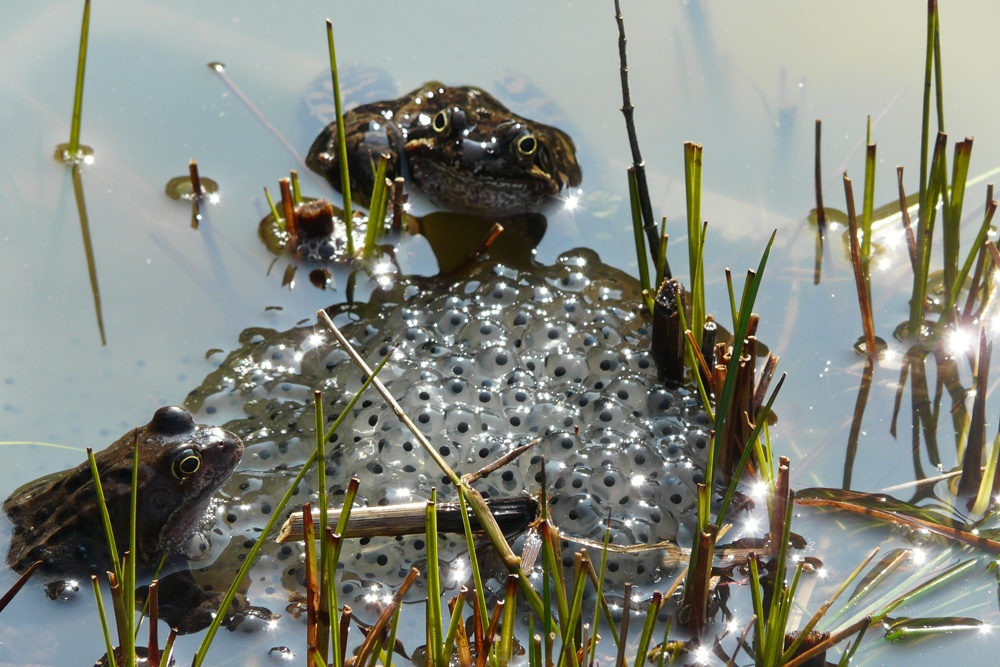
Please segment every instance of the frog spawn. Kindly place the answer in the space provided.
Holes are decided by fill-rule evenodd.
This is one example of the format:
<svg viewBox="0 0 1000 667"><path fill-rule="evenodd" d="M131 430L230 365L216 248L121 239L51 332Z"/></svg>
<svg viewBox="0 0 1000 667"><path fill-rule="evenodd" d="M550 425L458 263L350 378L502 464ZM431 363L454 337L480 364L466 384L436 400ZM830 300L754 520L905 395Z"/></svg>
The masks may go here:
<svg viewBox="0 0 1000 667"><path fill-rule="evenodd" d="M635 279L605 265L591 251L577 250L562 255L554 265L519 271L502 265L484 265L445 291L410 282L376 294L370 303L340 310L333 319L372 367L396 345L396 353L379 377L449 465L460 475L477 470L517 445L540 437L536 448L477 483L484 496L510 496L539 489L541 455L545 457L550 511L563 534L601 541L609 513L614 544L653 543L673 538L693 520L692 513L708 440L708 420L692 391L659 383ZM312 390L322 388L327 424L332 423L365 379L344 351L318 327L276 332L260 329L244 331L243 344L188 399L226 410L237 404L248 416L225 425L246 440L244 463L228 487L236 498L226 519L235 532L254 536L315 444ZM357 503L372 506L422 500L436 487L441 500L454 499L454 488L373 389L361 399L328 445L327 480L334 506L355 474L363 480ZM342 559L342 591L356 611L394 590L412 564L420 566L425 553L422 537L346 541ZM658 552L609 555L608 585L618 591L626 580L651 586L660 578ZM299 546L270 544L264 556L284 571L264 578L295 590L302 575ZM468 567L461 536L446 536L440 547L454 574L441 580L452 588L466 582ZM316 497L311 480L292 498L295 505ZM409 597L423 596L417 586ZM564 550L569 563L574 548Z"/></svg>

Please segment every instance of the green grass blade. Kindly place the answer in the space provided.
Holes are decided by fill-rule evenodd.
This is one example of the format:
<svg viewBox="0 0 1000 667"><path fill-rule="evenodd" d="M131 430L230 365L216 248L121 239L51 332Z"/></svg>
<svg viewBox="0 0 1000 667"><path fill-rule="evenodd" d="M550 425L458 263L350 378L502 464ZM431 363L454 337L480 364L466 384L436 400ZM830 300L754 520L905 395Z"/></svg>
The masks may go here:
<svg viewBox="0 0 1000 667"><path fill-rule="evenodd" d="M67 149L68 156L72 160L76 160L80 149L80 128L82 117L82 103L84 88L84 80L88 42L91 0L85 0L84 5L79 48L77 73L74 97L74 104L72 113L70 138Z"/></svg>
<svg viewBox="0 0 1000 667"><path fill-rule="evenodd" d="M432 489L431 500L425 504L426 530L425 534L427 563L426 570L427 593L426 618L427 657L430 662L429 667L445 667L443 655L442 614L440 600L441 593L440 586L440 566L438 554L438 541L436 503L437 496L436 489Z"/></svg>
<svg viewBox="0 0 1000 667"><path fill-rule="evenodd" d="M704 410L706 411L709 421L714 423L715 417L707 389L704 383L704 379L701 374L696 351L691 342L691 338L685 337L685 346L688 353L688 362L692 375L695 379ZM677 312L679 316L682 330L688 330L684 313L684 307L681 291L675 292L675 301L677 305Z"/></svg>
<svg viewBox="0 0 1000 667"><path fill-rule="evenodd" d="M105 643L109 664L113 667L117 667L117 663L114 653L113 641L111 637L107 618L98 580L96 575L91 575L91 579Z"/></svg>
<svg viewBox="0 0 1000 667"><path fill-rule="evenodd" d="M862 226L861 261L865 287L870 300L871 296L870 273L871 244L874 198L876 163L876 146L870 140L870 116L869 119L869 138L866 153L866 159L862 217Z"/></svg>
<svg viewBox="0 0 1000 667"><path fill-rule="evenodd" d="M659 612L661 601L660 593L654 593L649 605L646 618L637 649L635 658L633 662L634 665L642 665L648 660L646 658L650 641L658 612Z"/></svg>
<svg viewBox="0 0 1000 667"><path fill-rule="evenodd" d="M303 203L303 199L301 193L298 172L295 170L290 170L290 178L294 203L297 207Z"/></svg>
<svg viewBox="0 0 1000 667"><path fill-rule="evenodd" d="M629 167L627 171L630 198L632 222L641 289L652 292L650 283L645 240L636 176L634 167ZM652 315L652 309L649 314Z"/></svg>
<svg viewBox="0 0 1000 667"><path fill-rule="evenodd" d="M318 577L320 608L326 607L326 620L320 620L318 629L323 631L317 634L316 645L319 655L325 663L328 659L331 601L329 588L334 585L334 580L329 577L330 570L327 566L331 555L328 540L326 539L328 519L328 504L326 486L325 422L323 411L323 391L316 389L314 393L314 408L317 460L317 502L319 510L319 523L318 534L320 541L320 554L317 572Z"/></svg>
<svg viewBox="0 0 1000 667"><path fill-rule="evenodd" d="M776 235L776 230L770 237L760 261L757 272L749 289L745 290L734 335L732 356L727 371L726 379L721 393L717 398L717 404L715 414L715 434L724 433L725 424L735 387L738 366L742 352L744 340L749 324L750 314L758 292L765 267ZM714 444L707 460L706 484L713 485L715 461L717 454L717 448Z"/></svg>
<svg viewBox="0 0 1000 667"><path fill-rule="evenodd" d="M462 615L467 594L464 586L461 593L453 598L454 603L453 608L450 612L450 618L449 627L445 636L443 655L450 657L453 652L459 626L462 621Z"/></svg>
<svg viewBox="0 0 1000 667"><path fill-rule="evenodd" d="M108 511L105 497L96 462L92 448L88 447L86 451L93 479L98 497L98 504L112 561L113 571L118 581L122 581L122 570L113 529Z"/></svg>
<svg viewBox="0 0 1000 667"><path fill-rule="evenodd" d="M135 575L137 557L136 544L137 529L136 525L138 502L137 498L138 489L139 448L138 431L136 429L134 438L130 495L130 506L129 557L126 564L125 571L126 578L123 590L126 610L125 623L128 630L126 637L126 645L122 647L125 664L129 667L134 667L136 661L135 644Z"/></svg>
<svg viewBox="0 0 1000 667"><path fill-rule="evenodd" d="M387 189L385 183L385 174L388 161L383 154L379 159L375 176L375 183L372 194L363 252L363 257L368 258L374 254L375 248L381 229L384 225L385 213L387 201Z"/></svg>
<svg viewBox="0 0 1000 667"><path fill-rule="evenodd" d="M568 623L566 624L567 632L574 634L574 642L576 641L575 636L575 631L582 612L583 595L587 579L587 575L589 564L589 560L582 564L574 580L573 597L569 609ZM565 653L570 644L564 643L557 665L564 665Z"/></svg>
<svg viewBox="0 0 1000 667"><path fill-rule="evenodd" d="M753 447L749 446L749 443L754 443L759 437L762 430L766 423L776 397L782 386L787 374L783 373L771 394L769 399L762 409L756 420L755 425L748 439L748 445L744 449L738 464L734 470L743 470L748 463L751 452L758 451ZM726 517L729 506L741 481L742 475L734 475L720 505L717 515L715 525L721 528L722 523ZM768 462L760 461L760 465L763 469Z"/></svg>
<svg viewBox="0 0 1000 667"><path fill-rule="evenodd" d="M950 317L957 302L966 280L987 237L997 207L991 203L986 212L975 242L971 248L962 268L957 275L948 297L943 312L946 319Z"/></svg>
<svg viewBox="0 0 1000 667"><path fill-rule="evenodd" d="M934 36L935 32L936 15L929 3L928 8L925 65L925 72L922 111L921 140L921 153L919 188L919 214L920 226L923 226L923 221L927 213L928 158L930 137L930 103L935 44Z"/></svg>
<svg viewBox="0 0 1000 667"><path fill-rule="evenodd" d="M280 215L267 188L265 186L264 189L265 194L273 219L280 230L285 231L286 229L285 219Z"/></svg>
<svg viewBox="0 0 1000 667"><path fill-rule="evenodd" d="M328 42L337 128L337 142L343 199L343 210L346 234L347 253L349 257L354 257L353 223L349 169L347 159L346 141L340 92L338 70L336 60L332 21L328 18L326 22Z"/></svg>
<svg viewBox="0 0 1000 667"><path fill-rule="evenodd" d="M478 562L471 525L468 515L468 510L464 493L459 493L458 498L469 557L474 580L476 601L481 619L488 619L489 617L486 604L481 573Z"/></svg>
<svg viewBox="0 0 1000 667"><path fill-rule="evenodd" d="M895 609L902 605L916 600L936 590L965 573L979 563L978 559L972 559L956 564L930 580L920 585L897 598L873 615L873 623L880 622Z"/></svg>

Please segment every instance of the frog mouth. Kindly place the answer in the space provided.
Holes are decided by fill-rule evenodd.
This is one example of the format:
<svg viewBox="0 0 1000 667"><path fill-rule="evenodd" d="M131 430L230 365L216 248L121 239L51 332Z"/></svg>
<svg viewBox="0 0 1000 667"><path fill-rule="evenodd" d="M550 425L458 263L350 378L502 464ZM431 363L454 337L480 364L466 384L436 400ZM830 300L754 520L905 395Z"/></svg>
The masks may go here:
<svg viewBox="0 0 1000 667"><path fill-rule="evenodd" d="M411 152L408 144L410 176L412 180L432 202L454 209L473 213L509 215L536 211L543 206L561 190L561 184L536 166L517 174L499 176L488 173L482 170L466 171L454 168L437 160L421 159L419 153L426 153L429 147L417 145L417 151Z"/></svg>

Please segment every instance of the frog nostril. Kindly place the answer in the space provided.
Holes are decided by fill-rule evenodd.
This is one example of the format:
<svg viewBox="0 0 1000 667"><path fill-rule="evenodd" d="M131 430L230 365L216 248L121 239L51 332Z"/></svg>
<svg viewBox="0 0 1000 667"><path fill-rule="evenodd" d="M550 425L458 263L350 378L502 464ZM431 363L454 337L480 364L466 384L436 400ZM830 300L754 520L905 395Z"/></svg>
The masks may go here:
<svg viewBox="0 0 1000 667"><path fill-rule="evenodd" d="M194 421L192 416L184 407L173 406L159 408L155 413L150 423L150 427L152 431L158 434L168 436L177 435L193 431L195 427Z"/></svg>

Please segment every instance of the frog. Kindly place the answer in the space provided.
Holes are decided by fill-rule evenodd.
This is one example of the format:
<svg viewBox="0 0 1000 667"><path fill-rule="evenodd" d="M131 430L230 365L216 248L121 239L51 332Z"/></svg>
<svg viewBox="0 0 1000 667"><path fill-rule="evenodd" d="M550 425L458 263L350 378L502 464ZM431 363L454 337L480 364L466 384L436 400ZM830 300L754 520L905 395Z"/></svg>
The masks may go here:
<svg viewBox="0 0 1000 667"><path fill-rule="evenodd" d="M364 104L345 113L343 120L353 200L368 206L380 155L387 155L386 178L403 176L434 205L466 213L504 216L536 212L557 198L563 190L580 185L582 175L572 138L560 129L516 115L486 90L473 86L447 86L434 80L398 98ZM337 146L337 122L330 122L315 138L305 162L338 190L342 189Z"/></svg>
<svg viewBox="0 0 1000 667"><path fill-rule="evenodd" d="M108 447L94 455L118 550L124 551L128 545L134 448L138 442L137 513L135 551L137 569L148 573L159 564L163 555L179 551L201 523L214 493L229 479L242 457L243 444L239 437L221 428L196 424L191 413L183 407L168 406L157 409L149 423L128 431ZM14 527L6 562L15 571L22 572L39 560L45 573L53 575L92 573L108 570L111 564L97 493L88 461L79 466L35 480L14 491L2 506Z"/></svg>

